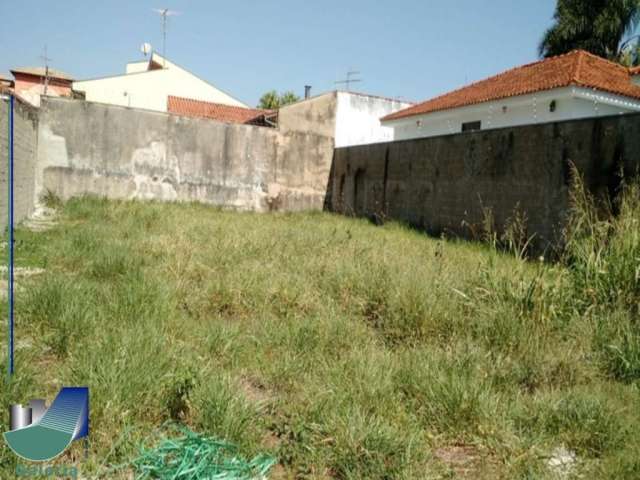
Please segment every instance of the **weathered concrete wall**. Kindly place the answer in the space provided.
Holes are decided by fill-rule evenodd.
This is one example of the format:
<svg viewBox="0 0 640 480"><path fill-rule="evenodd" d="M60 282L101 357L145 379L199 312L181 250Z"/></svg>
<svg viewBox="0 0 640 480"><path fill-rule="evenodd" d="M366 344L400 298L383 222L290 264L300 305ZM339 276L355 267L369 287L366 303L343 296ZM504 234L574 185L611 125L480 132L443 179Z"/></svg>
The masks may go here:
<svg viewBox="0 0 640 480"><path fill-rule="evenodd" d="M211 121L87 102L44 98L40 114L36 195L49 190L64 198L89 193L115 198L134 198L201 202L243 210L264 211L278 209L296 210L322 207L329 175L334 144L322 136L291 131L282 133L272 129L243 125L231 125Z"/></svg>
<svg viewBox="0 0 640 480"><path fill-rule="evenodd" d="M272 205L284 210L291 211L303 209L322 209L325 200L334 150L337 108L337 92L331 92L284 107L279 110L278 121L279 130L276 175L276 185L282 184L287 186L287 190L279 193L272 201Z"/></svg>
<svg viewBox="0 0 640 480"><path fill-rule="evenodd" d="M21 221L33 212L34 206L34 182L37 140L37 119L36 110L17 100L14 104L14 218L15 222ZM5 229L8 221L8 187L9 117L10 105L8 100L0 100L0 228Z"/></svg>
<svg viewBox="0 0 640 480"><path fill-rule="evenodd" d="M282 107L279 111L278 118L278 123L280 131L285 134L292 132L304 133L311 132L321 136L334 138L336 130L337 100L337 92L333 91L315 97Z"/></svg>
<svg viewBox="0 0 640 480"><path fill-rule="evenodd" d="M467 237L479 231L484 218L483 207L492 210L498 231L504 227L516 209L527 215L528 234L536 234L536 245L540 248L557 243L566 217L570 179L570 163L574 163L582 174L592 191L613 193L617 186L616 172L624 167L630 175L640 166L640 114L517 127L487 131L336 149L328 200L331 209L348 214L367 215L377 214L403 220L436 234L449 232Z"/></svg>

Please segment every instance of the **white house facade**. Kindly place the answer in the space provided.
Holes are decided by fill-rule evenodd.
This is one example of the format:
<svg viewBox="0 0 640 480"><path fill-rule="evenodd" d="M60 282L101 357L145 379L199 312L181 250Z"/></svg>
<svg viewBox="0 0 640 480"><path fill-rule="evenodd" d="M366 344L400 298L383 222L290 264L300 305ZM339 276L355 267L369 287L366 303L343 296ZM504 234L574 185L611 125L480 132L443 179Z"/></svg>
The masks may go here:
<svg viewBox="0 0 640 480"><path fill-rule="evenodd" d="M468 130L481 130L592 117L640 112L640 101L591 89L576 87L564 87L537 93L524 95L462 107L383 122L383 124L393 130L393 139L398 140L461 133L466 125Z"/></svg>
<svg viewBox="0 0 640 480"><path fill-rule="evenodd" d="M248 107L245 104L181 67L173 63L154 52L148 60L134 62L127 64L125 74L73 82L73 90L83 92L87 101L167 112L168 96L181 97L239 107Z"/></svg>
<svg viewBox="0 0 640 480"><path fill-rule="evenodd" d="M563 56L555 57L509 71L382 118L382 124L393 129L393 140L401 140L540 123L640 112L640 71L634 75L634 71L581 51L577 51Z"/></svg>

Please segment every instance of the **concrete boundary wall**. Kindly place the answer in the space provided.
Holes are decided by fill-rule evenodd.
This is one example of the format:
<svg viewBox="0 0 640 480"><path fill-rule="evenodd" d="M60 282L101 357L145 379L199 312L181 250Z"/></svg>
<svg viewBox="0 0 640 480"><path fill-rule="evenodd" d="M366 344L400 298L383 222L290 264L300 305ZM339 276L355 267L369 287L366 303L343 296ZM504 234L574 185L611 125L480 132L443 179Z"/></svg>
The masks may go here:
<svg viewBox="0 0 640 480"><path fill-rule="evenodd" d="M15 98L14 105L14 217L16 222L20 222L31 214L34 208L34 186L37 140L37 110ZM10 105L9 100L0 100L0 228L5 229L8 221L8 202L9 116Z"/></svg>
<svg viewBox="0 0 640 480"><path fill-rule="evenodd" d="M293 131L282 132L264 127L226 124L213 121L75 100L44 98L40 111L35 197L50 191L64 199L83 194L94 194L123 199L151 199L171 201L196 201L235 209L260 211L281 210L321 209L324 202L333 152L333 137Z"/></svg>
<svg viewBox="0 0 640 480"><path fill-rule="evenodd" d="M498 233L518 211L526 216L528 231L540 249L559 242L569 205L570 163L575 164L594 193L615 193L619 182L616 174L623 168L630 176L640 168L640 114L595 118L334 149L336 97L330 96L285 111L280 129L218 123L214 121L67 99L44 98L38 111L16 102L16 220L29 216L38 200L49 191L65 199L82 194L95 194L110 198L200 202L239 210L272 211L320 210L324 207L339 213L396 218L436 234L446 232L468 237L479 233L487 211L491 211ZM0 102L0 221L6 226L8 113L7 102Z"/></svg>
<svg viewBox="0 0 640 480"><path fill-rule="evenodd" d="M527 235L535 235L535 245L541 249L559 243L569 205L570 163L574 164L583 175L588 186L594 193L615 193L619 180L617 174L623 167L630 176L640 168L640 114L633 114L535 125L336 149L327 203L333 211L364 216L374 215L402 220L435 234L446 232L469 237L481 231L486 210L492 212L495 230L501 231L517 210L527 218Z"/></svg>

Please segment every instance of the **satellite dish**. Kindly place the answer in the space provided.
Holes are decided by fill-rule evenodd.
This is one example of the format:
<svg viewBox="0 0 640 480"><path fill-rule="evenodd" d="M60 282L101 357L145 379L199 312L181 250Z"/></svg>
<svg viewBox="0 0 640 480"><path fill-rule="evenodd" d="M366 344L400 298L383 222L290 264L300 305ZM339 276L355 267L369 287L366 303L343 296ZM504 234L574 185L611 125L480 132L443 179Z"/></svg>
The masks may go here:
<svg viewBox="0 0 640 480"><path fill-rule="evenodd" d="M151 53L152 49L152 48L151 44L147 43L143 43L140 48L141 52L143 53L145 57Z"/></svg>

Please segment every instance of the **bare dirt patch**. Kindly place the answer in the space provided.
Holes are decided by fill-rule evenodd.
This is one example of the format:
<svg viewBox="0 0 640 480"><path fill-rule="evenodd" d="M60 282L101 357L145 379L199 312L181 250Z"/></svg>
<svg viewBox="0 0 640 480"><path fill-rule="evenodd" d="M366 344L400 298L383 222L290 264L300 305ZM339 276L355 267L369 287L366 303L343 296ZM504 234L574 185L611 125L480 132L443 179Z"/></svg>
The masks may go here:
<svg viewBox="0 0 640 480"><path fill-rule="evenodd" d="M490 472L496 473L496 469L495 460L474 446L468 445L455 445L438 448L434 452L434 456L455 473L456 478L466 479L487 478L491 477Z"/></svg>
<svg viewBox="0 0 640 480"><path fill-rule="evenodd" d="M264 404L269 403L274 399L274 395L269 390L265 384L258 379L250 377L242 377L239 381L239 385L246 399L250 402L256 404Z"/></svg>
<svg viewBox="0 0 640 480"><path fill-rule="evenodd" d="M45 270L41 268L31 267L14 267L14 292L19 292L23 290L23 288L20 284L21 279L29 278L35 276L45 273ZM8 299L8 266L0 266L0 276L4 277L0 281L0 299Z"/></svg>

